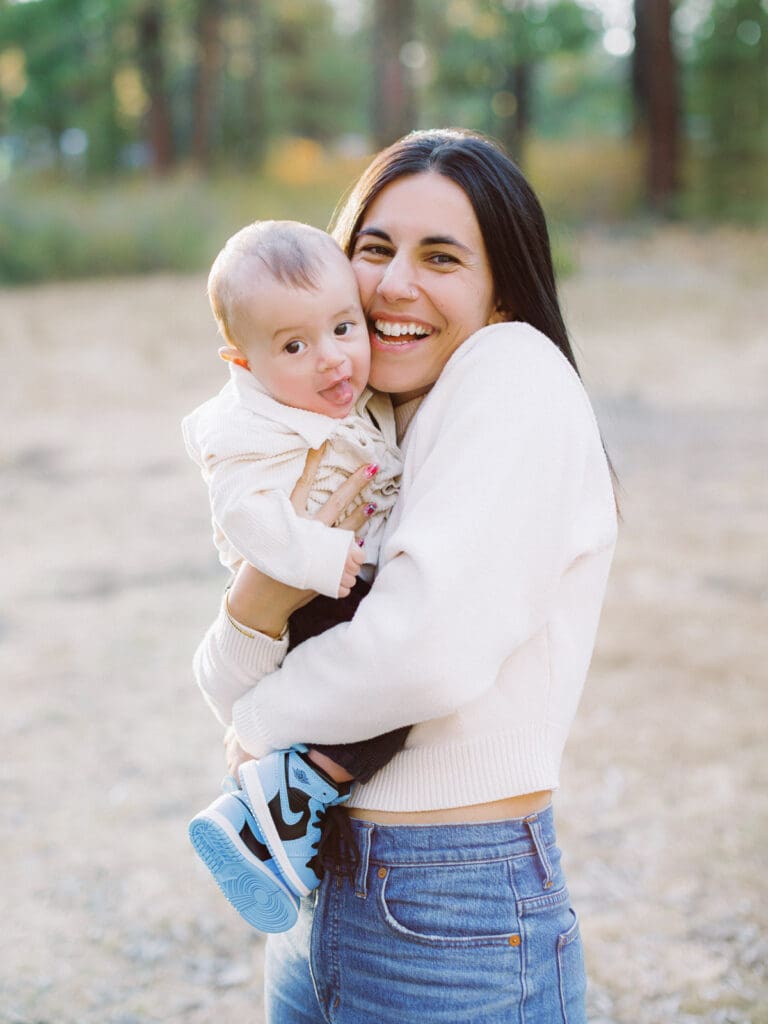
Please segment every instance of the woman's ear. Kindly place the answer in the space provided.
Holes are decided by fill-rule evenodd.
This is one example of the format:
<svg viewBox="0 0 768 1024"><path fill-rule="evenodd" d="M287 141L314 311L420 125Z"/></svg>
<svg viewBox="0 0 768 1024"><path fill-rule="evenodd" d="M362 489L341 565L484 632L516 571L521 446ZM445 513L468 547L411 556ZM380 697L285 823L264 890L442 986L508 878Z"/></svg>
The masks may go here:
<svg viewBox="0 0 768 1024"><path fill-rule="evenodd" d="M491 325L506 322L510 319L507 313L498 305L497 305L488 320L487 325Z"/></svg>
<svg viewBox="0 0 768 1024"><path fill-rule="evenodd" d="M233 363L247 370L250 369L248 361L240 352L240 350L232 346L228 345L219 348L218 353L220 358L225 361Z"/></svg>

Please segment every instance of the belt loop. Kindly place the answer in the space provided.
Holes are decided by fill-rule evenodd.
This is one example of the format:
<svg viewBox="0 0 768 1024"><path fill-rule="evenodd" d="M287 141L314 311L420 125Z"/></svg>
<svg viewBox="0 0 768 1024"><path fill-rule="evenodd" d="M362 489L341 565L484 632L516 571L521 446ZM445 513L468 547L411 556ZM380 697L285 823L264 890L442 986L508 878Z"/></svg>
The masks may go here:
<svg viewBox="0 0 768 1024"><path fill-rule="evenodd" d="M362 826L359 847L359 859L355 877L355 895L361 899L367 898L367 878L371 845L371 838L374 827L373 823L367 823Z"/></svg>
<svg viewBox="0 0 768 1024"><path fill-rule="evenodd" d="M551 863L547 854L544 842L540 823L537 815L532 815L531 817L524 819L529 831L541 866L544 873L543 888L547 889L551 888L553 881L553 872Z"/></svg>

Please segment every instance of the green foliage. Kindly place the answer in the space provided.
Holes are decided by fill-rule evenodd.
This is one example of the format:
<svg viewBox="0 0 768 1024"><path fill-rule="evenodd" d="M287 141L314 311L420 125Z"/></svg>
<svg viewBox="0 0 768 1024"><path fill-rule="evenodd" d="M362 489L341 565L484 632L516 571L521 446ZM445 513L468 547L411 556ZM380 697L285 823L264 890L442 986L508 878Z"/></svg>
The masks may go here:
<svg viewBox="0 0 768 1024"><path fill-rule="evenodd" d="M207 268L227 237L244 224L259 218L295 218L325 229L338 198L356 178L367 159L349 160L324 158L319 147L310 148L304 159L310 158L301 176L288 183L280 172L283 159L296 171L302 163L295 147L289 146L286 153L278 147L270 156L266 166L276 168L273 174L226 173L206 179L184 175L162 179L126 179L109 183L76 185L48 180L15 184L0 194L0 284L157 271L199 271ZM639 187L639 154L620 143L560 142L532 139L529 174L547 212L557 273L564 277L576 267L570 230L586 218L618 219L634 211Z"/></svg>
<svg viewBox="0 0 768 1024"><path fill-rule="evenodd" d="M569 54L583 53L596 42L600 25L594 13L569 0L555 0L547 6L496 0L460 0L446 5L444 0L424 0L419 6L420 32L428 42L434 77L424 98L424 112L429 123L467 125L505 140L509 138L509 124L519 117L522 98L515 94L514 69L525 68L532 76L532 110L539 130L539 72L553 59ZM581 75L576 75L576 89L581 85Z"/></svg>
<svg viewBox="0 0 768 1024"><path fill-rule="evenodd" d="M193 270L205 265L214 225L221 219L216 206L198 185L178 182L172 184L143 184L98 190L73 187L8 189L0 197L0 281L15 283L93 276L105 276L161 270Z"/></svg>
<svg viewBox="0 0 768 1024"><path fill-rule="evenodd" d="M689 109L696 132L694 152L699 155L699 163L692 168L693 189L688 204L689 209L711 215L726 215L747 220L768 214L768 6L760 0L714 0L709 18L699 28L691 74Z"/></svg>
<svg viewBox="0 0 768 1024"><path fill-rule="evenodd" d="M75 127L86 132L90 143L83 162L87 173L112 173L128 160L129 145L147 142L149 109L159 83L150 81L139 25L142 10L157 11L162 62L162 86L172 112L175 149L182 161L191 155L200 71L199 11L206 0L38 0L32 3L0 4L0 56L14 48L23 54L24 89L3 95L3 76L0 68L0 131L19 138L29 153L43 139L59 164L58 142L65 129ZM214 164L233 164L262 159L268 139L289 133L324 141L351 132L365 132L368 120L367 73L370 57L367 35L338 30L329 0L229 0L217 4L215 77L210 98L215 111L212 143Z"/></svg>
<svg viewBox="0 0 768 1024"><path fill-rule="evenodd" d="M31 3L14 4L0 9L0 36L3 40L2 50L16 49L24 54L23 71L27 86L18 95L4 102L5 129L24 138L30 135L49 144L55 160L61 159L57 144L62 132L69 128L77 128L87 133L90 143L87 162L92 170L107 171L114 168L120 148L128 138L118 124L112 86L113 69L118 57L112 41L127 15L127 0L38 0Z"/></svg>
<svg viewBox="0 0 768 1024"><path fill-rule="evenodd" d="M535 134L548 139L625 138L632 120L630 91L626 88L627 69L625 64L594 48L585 54L555 53L537 69L533 93Z"/></svg>
<svg viewBox="0 0 768 1024"><path fill-rule="evenodd" d="M266 67L266 86L272 112L270 126L274 135L293 134L316 140L327 141L349 132L365 132L367 120L367 91L362 87L371 61L363 38L341 35L335 30L331 7L326 3L308 4L302 0L283 0L273 5L265 30L267 48L272 56Z"/></svg>
<svg viewBox="0 0 768 1024"><path fill-rule="evenodd" d="M377 46L373 0L348 5L329 0L0 0L0 190L0 280L17 281L59 276L204 267L229 231L258 216L295 216L324 226L338 196L358 169L333 155L345 148L358 153L371 137L371 91ZM461 124L499 137L523 164L556 219L629 217L638 211L643 156L627 138L632 117L628 61L611 58L603 48L599 5L565 0L414 0L413 37L401 51L402 73L415 84L418 127ZM678 13L695 9L698 28L685 34L686 123L690 133L684 212L752 218L768 214L768 0L679 0ZM158 130L169 154L168 180L154 180L148 162ZM206 109L212 110L207 152L199 130ZM213 35L205 35L202 13L214 19ZM151 114L168 107L168 122ZM193 167L208 180L189 176ZM146 13L156 16L150 32Z"/></svg>
<svg viewBox="0 0 768 1024"><path fill-rule="evenodd" d="M0 282L9 283L140 273L163 270L186 271L206 269L228 236L249 221L267 217L300 219L326 228L336 200L360 168L341 163L321 169L316 187L310 190L303 181L290 185L269 178L247 175L216 177L211 181L183 175L175 178L126 180L96 186L47 181L15 185L0 192Z"/></svg>

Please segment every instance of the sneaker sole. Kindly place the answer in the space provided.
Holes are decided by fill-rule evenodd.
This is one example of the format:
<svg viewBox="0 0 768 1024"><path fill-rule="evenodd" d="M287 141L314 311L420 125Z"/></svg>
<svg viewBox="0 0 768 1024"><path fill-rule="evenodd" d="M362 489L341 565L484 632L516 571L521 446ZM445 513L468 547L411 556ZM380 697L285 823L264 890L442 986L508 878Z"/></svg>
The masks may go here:
<svg viewBox="0 0 768 1024"><path fill-rule="evenodd" d="M259 825L265 842L278 866L289 884L302 896L307 896L311 891L298 875L285 852L285 848L274 823L258 774L254 773L256 777L253 787L243 780L251 810Z"/></svg>
<svg viewBox="0 0 768 1024"><path fill-rule="evenodd" d="M208 811L193 819L189 827L189 837L196 852L211 873L227 900L252 927L265 933L276 933L289 930L295 924L298 917L297 899L268 868L240 848L240 842L229 822L215 812Z"/></svg>

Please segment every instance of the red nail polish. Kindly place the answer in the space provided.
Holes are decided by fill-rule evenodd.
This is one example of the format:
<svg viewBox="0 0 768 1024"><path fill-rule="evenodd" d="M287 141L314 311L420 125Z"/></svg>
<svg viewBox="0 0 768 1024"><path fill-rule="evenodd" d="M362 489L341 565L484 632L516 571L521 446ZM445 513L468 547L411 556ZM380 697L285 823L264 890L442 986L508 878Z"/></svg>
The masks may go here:
<svg viewBox="0 0 768 1024"><path fill-rule="evenodd" d="M376 503L372 502L367 504L364 509L365 515L369 517L373 515L376 511L377 507Z"/></svg>
<svg viewBox="0 0 768 1024"><path fill-rule="evenodd" d="M365 476L369 478L373 477L377 474L379 470L379 466L375 464L371 464L366 467L365 472Z"/></svg>
<svg viewBox="0 0 768 1024"><path fill-rule="evenodd" d="M364 544L365 543L363 538L356 538L356 543L358 547L363 548Z"/></svg>

